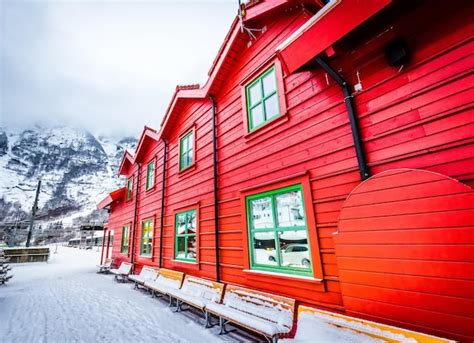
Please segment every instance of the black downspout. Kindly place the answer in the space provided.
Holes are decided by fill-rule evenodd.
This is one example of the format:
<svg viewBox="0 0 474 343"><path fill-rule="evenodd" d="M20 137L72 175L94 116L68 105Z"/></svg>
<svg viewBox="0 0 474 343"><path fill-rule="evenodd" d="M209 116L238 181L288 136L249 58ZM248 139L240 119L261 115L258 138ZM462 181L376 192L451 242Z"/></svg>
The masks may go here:
<svg viewBox="0 0 474 343"><path fill-rule="evenodd" d="M215 241L216 275L216 281L220 283L220 274L219 239L219 225L218 218L219 220L218 201L218 181L217 158L217 128L216 109L217 105L215 100L213 96L209 94L209 98L212 103L212 117L213 139L213 164L214 198L214 212L215 234Z"/></svg>
<svg viewBox="0 0 474 343"><path fill-rule="evenodd" d="M135 247L137 224L138 205L139 191L140 175L141 167L140 163L137 162L137 175L136 186L135 201L134 212L133 227L132 248L131 257L132 271L132 273L134 269L135 251Z"/></svg>
<svg viewBox="0 0 474 343"><path fill-rule="evenodd" d="M164 227L163 229L164 223L165 201L165 188L166 170L167 150L168 144L167 146L167 141L163 139L164 146L163 159L162 183L161 202L160 228L160 235L159 258L159 265L160 269L162 267L163 251L163 237Z"/></svg>
<svg viewBox="0 0 474 343"><path fill-rule="evenodd" d="M345 79L335 70L331 67L325 59L320 56L316 56L315 61L337 82L342 89L349 119L354 143L355 147L361 181L366 180L370 176L365 158L362 140L361 139L357 120L355 116L355 110L353 102L353 96L351 92L351 87Z"/></svg>

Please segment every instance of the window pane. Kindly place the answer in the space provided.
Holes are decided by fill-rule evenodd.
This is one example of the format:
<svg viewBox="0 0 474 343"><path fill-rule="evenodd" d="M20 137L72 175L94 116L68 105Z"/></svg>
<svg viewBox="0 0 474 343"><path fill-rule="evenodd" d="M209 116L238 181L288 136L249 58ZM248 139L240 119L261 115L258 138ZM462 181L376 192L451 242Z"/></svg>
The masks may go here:
<svg viewBox="0 0 474 343"><path fill-rule="evenodd" d="M267 120L279 115L279 109L278 96L276 93L269 98L265 100L265 106L266 118Z"/></svg>
<svg viewBox="0 0 474 343"><path fill-rule="evenodd" d="M289 267L307 269L311 267L309 250L306 230L297 230L293 231L289 231L279 232L280 247L281 257L281 267Z"/></svg>
<svg viewBox="0 0 474 343"><path fill-rule="evenodd" d="M155 167L154 163L150 163L148 166L147 173L147 188L149 188L153 186L154 182L154 167Z"/></svg>
<svg viewBox="0 0 474 343"><path fill-rule="evenodd" d="M277 212L278 226L282 227L305 226L305 217L302 198L301 191L297 190L282 194L276 196L276 202Z"/></svg>
<svg viewBox="0 0 474 343"><path fill-rule="evenodd" d="M273 69L270 73L265 76L262 80L264 92L264 95L267 96L272 93L276 90L276 85L275 72Z"/></svg>
<svg viewBox="0 0 474 343"><path fill-rule="evenodd" d="M185 258L185 237L177 237L176 257L177 258Z"/></svg>
<svg viewBox="0 0 474 343"><path fill-rule="evenodd" d="M192 150L190 152L189 150L185 156L186 159L185 166L188 166L192 165L193 161Z"/></svg>
<svg viewBox="0 0 474 343"><path fill-rule="evenodd" d="M273 266L278 266L276 255L275 233L273 232L257 232L253 234L253 242L254 244L253 249L254 263L259 264Z"/></svg>
<svg viewBox="0 0 474 343"><path fill-rule="evenodd" d="M187 213L187 220L188 224L187 229L187 233L191 234L196 233L196 212L194 211Z"/></svg>
<svg viewBox="0 0 474 343"><path fill-rule="evenodd" d="M254 108L251 111L252 127L254 127L258 126L263 123L264 123L265 120L263 112L263 107L261 103L260 105L258 105Z"/></svg>
<svg viewBox="0 0 474 343"><path fill-rule="evenodd" d="M184 214L178 214L176 217L176 226L177 226L176 230L177 234L185 234L186 224L186 215Z"/></svg>
<svg viewBox="0 0 474 343"><path fill-rule="evenodd" d="M274 224L272 212L272 202L271 197L267 197L251 201L252 225L253 229L273 228Z"/></svg>
<svg viewBox="0 0 474 343"><path fill-rule="evenodd" d="M188 135L186 145L188 152L191 149L193 144L192 145L193 139L193 134L192 132Z"/></svg>
<svg viewBox="0 0 474 343"><path fill-rule="evenodd" d="M187 258L190 259L196 259L196 237L193 235L189 235L187 241Z"/></svg>
<svg viewBox="0 0 474 343"><path fill-rule="evenodd" d="M262 97L261 87L260 82L257 82L249 88L250 101L249 102L251 107L260 101L261 101Z"/></svg>

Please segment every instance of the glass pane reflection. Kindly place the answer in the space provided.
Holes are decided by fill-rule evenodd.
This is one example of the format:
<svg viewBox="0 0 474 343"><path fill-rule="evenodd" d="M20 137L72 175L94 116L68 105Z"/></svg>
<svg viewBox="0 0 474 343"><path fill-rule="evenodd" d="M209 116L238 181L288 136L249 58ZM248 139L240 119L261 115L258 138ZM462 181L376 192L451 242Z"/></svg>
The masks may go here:
<svg viewBox="0 0 474 343"><path fill-rule="evenodd" d="M277 260L276 253L276 249L275 236L274 232L258 232L253 234L254 249L253 254L255 263L265 265L275 266L278 265Z"/></svg>
<svg viewBox="0 0 474 343"><path fill-rule="evenodd" d="M251 201L252 219L254 229L270 228L274 227L274 224L272 212L271 197L267 197Z"/></svg>
<svg viewBox="0 0 474 343"><path fill-rule="evenodd" d="M276 196L278 225L282 227L305 226L305 218L303 205L301 193L300 191L293 191Z"/></svg>
<svg viewBox="0 0 474 343"><path fill-rule="evenodd" d="M296 230L292 231L283 231L278 232L280 244L281 265L287 267L293 267L307 269L311 268L310 256L306 230Z"/></svg>

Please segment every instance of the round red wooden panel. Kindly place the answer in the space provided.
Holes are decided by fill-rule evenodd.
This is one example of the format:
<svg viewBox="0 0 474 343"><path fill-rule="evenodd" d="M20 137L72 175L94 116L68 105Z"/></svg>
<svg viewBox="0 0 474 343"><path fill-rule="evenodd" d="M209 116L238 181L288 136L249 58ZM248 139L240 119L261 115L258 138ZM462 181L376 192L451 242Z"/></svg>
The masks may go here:
<svg viewBox="0 0 474 343"><path fill-rule="evenodd" d="M444 175L422 170L398 169L380 173L370 178L356 187L343 204L339 220L338 231L334 236L337 261L340 271L341 289L345 308L348 313L421 331L466 341L474 338L474 191L466 185Z"/></svg>

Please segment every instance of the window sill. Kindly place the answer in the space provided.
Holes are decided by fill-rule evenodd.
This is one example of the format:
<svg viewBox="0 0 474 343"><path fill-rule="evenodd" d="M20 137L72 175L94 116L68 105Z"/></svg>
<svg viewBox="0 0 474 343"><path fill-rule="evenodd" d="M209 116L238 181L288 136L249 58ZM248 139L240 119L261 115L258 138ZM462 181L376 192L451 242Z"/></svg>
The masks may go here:
<svg viewBox="0 0 474 343"><path fill-rule="evenodd" d="M178 263L183 263L193 265L197 265L199 264L195 261L190 261L175 259L174 259L171 261Z"/></svg>
<svg viewBox="0 0 474 343"><path fill-rule="evenodd" d="M149 192L155 189L155 183L154 185L150 187L145 189L145 192Z"/></svg>
<svg viewBox="0 0 474 343"><path fill-rule="evenodd" d="M311 283L319 284L323 283L323 279L320 279L309 276L286 274L272 272L257 270L244 269L243 272L250 275L258 277L265 276L270 276L276 278L287 280L299 280Z"/></svg>
<svg viewBox="0 0 474 343"><path fill-rule="evenodd" d="M152 256L150 255L139 255L140 258L145 258L152 259Z"/></svg>
<svg viewBox="0 0 474 343"><path fill-rule="evenodd" d="M267 122L263 125L245 134L244 137L246 140L250 140L260 136L287 122L289 120L288 113L289 112L286 112L277 117L274 118Z"/></svg>
<svg viewBox="0 0 474 343"><path fill-rule="evenodd" d="M195 163L190 166L184 169L179 171L178 174L179 177L184 176L193 171L196 169L196 163Z"/></svg>

